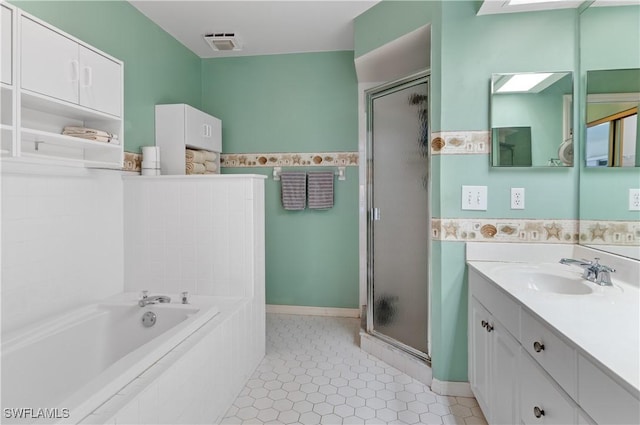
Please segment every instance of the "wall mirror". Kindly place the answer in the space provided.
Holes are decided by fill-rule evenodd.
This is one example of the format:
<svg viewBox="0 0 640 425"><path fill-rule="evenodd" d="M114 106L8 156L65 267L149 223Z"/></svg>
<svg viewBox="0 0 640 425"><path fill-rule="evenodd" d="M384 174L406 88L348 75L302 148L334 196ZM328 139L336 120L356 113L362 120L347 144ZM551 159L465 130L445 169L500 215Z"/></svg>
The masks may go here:
<svg viewBox="0 0 640 425"><path fill-rule="evenodd" d="M600 70L587 72L586 134L585 142L586 150L586 167L633 167L640 166L640 136L638 116L638 108L640 104L640 69L620 69L618 70Z"/></svg>
<svg viewBox="0 0 640 425"><path fill-rule="evenodd" d="M573 80L571 72L537 72L531 73L493 74L491 80L491 140L492 144L491 165L495 167L573 167L572 113L573 97Z"/></svg>
<svg viewBox="0 0 640 425"><path fill-rule="evenodd" d="M579 25L580 37L580 125L576 127L579 131L583 149L579 149L581 157L579 171L579 244L600 250L640 260L640 211L632 206L630 189L640 189L640 170L638 159L638 132L637 111L640 89L640 38L637 33L640 20L640 5L609 6L608 2L594 2L580 13Z"/></svg>

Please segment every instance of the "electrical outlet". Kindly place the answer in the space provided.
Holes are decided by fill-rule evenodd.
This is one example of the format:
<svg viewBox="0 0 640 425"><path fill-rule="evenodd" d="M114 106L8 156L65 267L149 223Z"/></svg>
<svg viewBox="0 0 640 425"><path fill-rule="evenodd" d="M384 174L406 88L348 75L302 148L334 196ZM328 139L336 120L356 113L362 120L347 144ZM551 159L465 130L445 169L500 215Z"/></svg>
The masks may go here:
<svg viewBox="0 0 640 425"><path fill-rule="evenodd" d="M462 186L462 205L461 210L487 210L487 186Z"/></svg>
<svg viewBox="0 0 640 425"><path fill-rule="evenodd" d="M511 188L511 209L525 209L525 188Z"/></svg>
<svg viewBox="0 0 640 425"><path fill-rule="evenodd" d="M629 210L632 211L640 211L640 189L629 189Z"/></svg>

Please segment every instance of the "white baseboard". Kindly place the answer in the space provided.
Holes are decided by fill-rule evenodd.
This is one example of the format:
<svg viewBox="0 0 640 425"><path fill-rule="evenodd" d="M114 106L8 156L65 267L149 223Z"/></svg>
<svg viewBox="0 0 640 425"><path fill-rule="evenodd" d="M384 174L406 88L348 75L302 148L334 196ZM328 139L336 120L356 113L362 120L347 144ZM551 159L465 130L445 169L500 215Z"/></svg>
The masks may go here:
<svg viewBox="0 0 640 425"><path fill-rule="evenodd" d="M463 382L441 381L433 377L431 387L432 391L439 395L448 396L470 397L474 396L471 390L469 382Z"/></svg>
<svg viewBox="0 0 640 425"><path fill-rule="evenodd" d="M341 317L360 318L360 310L356 308L351 309L347 308L321 307L302 306L282 305L274 305L266 304L266 313L286 314L299 315L324 316Z"/></svg>

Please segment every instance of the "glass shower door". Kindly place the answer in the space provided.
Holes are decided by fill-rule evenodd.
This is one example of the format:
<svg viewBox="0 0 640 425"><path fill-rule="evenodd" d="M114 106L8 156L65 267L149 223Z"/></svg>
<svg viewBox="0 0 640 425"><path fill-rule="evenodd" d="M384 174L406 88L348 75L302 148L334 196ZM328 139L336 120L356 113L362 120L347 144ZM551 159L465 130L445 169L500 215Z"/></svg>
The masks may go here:
<svg viewBox="0 0 640 425"><path fill-rule="evenodd" d="M369 291L367 327L369 332L421 358L428 359L429 253L430 223L428 187L428 77L421 78L369 93L369 127L370 135L368 157L370 218L369 223Z"/></svg>

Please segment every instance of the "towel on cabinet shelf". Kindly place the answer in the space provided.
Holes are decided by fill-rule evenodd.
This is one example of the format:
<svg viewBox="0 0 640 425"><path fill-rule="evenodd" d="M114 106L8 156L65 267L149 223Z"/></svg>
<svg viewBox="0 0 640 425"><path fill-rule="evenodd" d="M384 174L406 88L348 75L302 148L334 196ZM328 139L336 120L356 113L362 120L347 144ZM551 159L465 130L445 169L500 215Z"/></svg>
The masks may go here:
<svg viewBox="0 0 640 425"><path fill-rule="evenodd" d="M120 144L119 140L118 135L110 133L105 131L94 129L82 127L74 126L67 126L63 128L62 134L65 135L75 137L82 138L86 140L96 141L105 143Z"/></svg>
<svg viewBox="0 0 640 425"><path fill-rule="evenodd" d="M306 172L282 172L280 176L281 188L281 196L283 208L286 210L305 210L306 192Z"/></svg>
<svg viewBox="0 0 640 425"><path fill-rule="evenodd" d="M215 152L207 151L200 151L204 154L205 158L205 163L208 162L212 162L216 161L217 158L217 154Z"/></svg>
<svg viewBox="0 0 640 425"><path fill-rule="evenodd" d="M205 165L206 172L214 173L216 172L218 168L216 163L212 161L205 161L204 165Z"/></svg>
<svg viewBox="0 0 640 425"><path fill-rule="evenodd" d="M205 151L201 151L189 149L186 149L185 154L185 158L187 163L196 163L204 165L207 160L207 156Z"/></svg>
<svg viewBox="0 0 640 425"><path fill-rule="evenodd" d="M322 171L318 172L308 172L308 207L311 209L331 209L334 205L334 173L331 171Z"/></svg>
<svg viewBox="0 0 640 425"><path fill-rule="evenodd" d="M198 174L205 174L206 170L205 166L203 164L192 162L187 162L186 165L186 173L187 175Z"/></svg>

